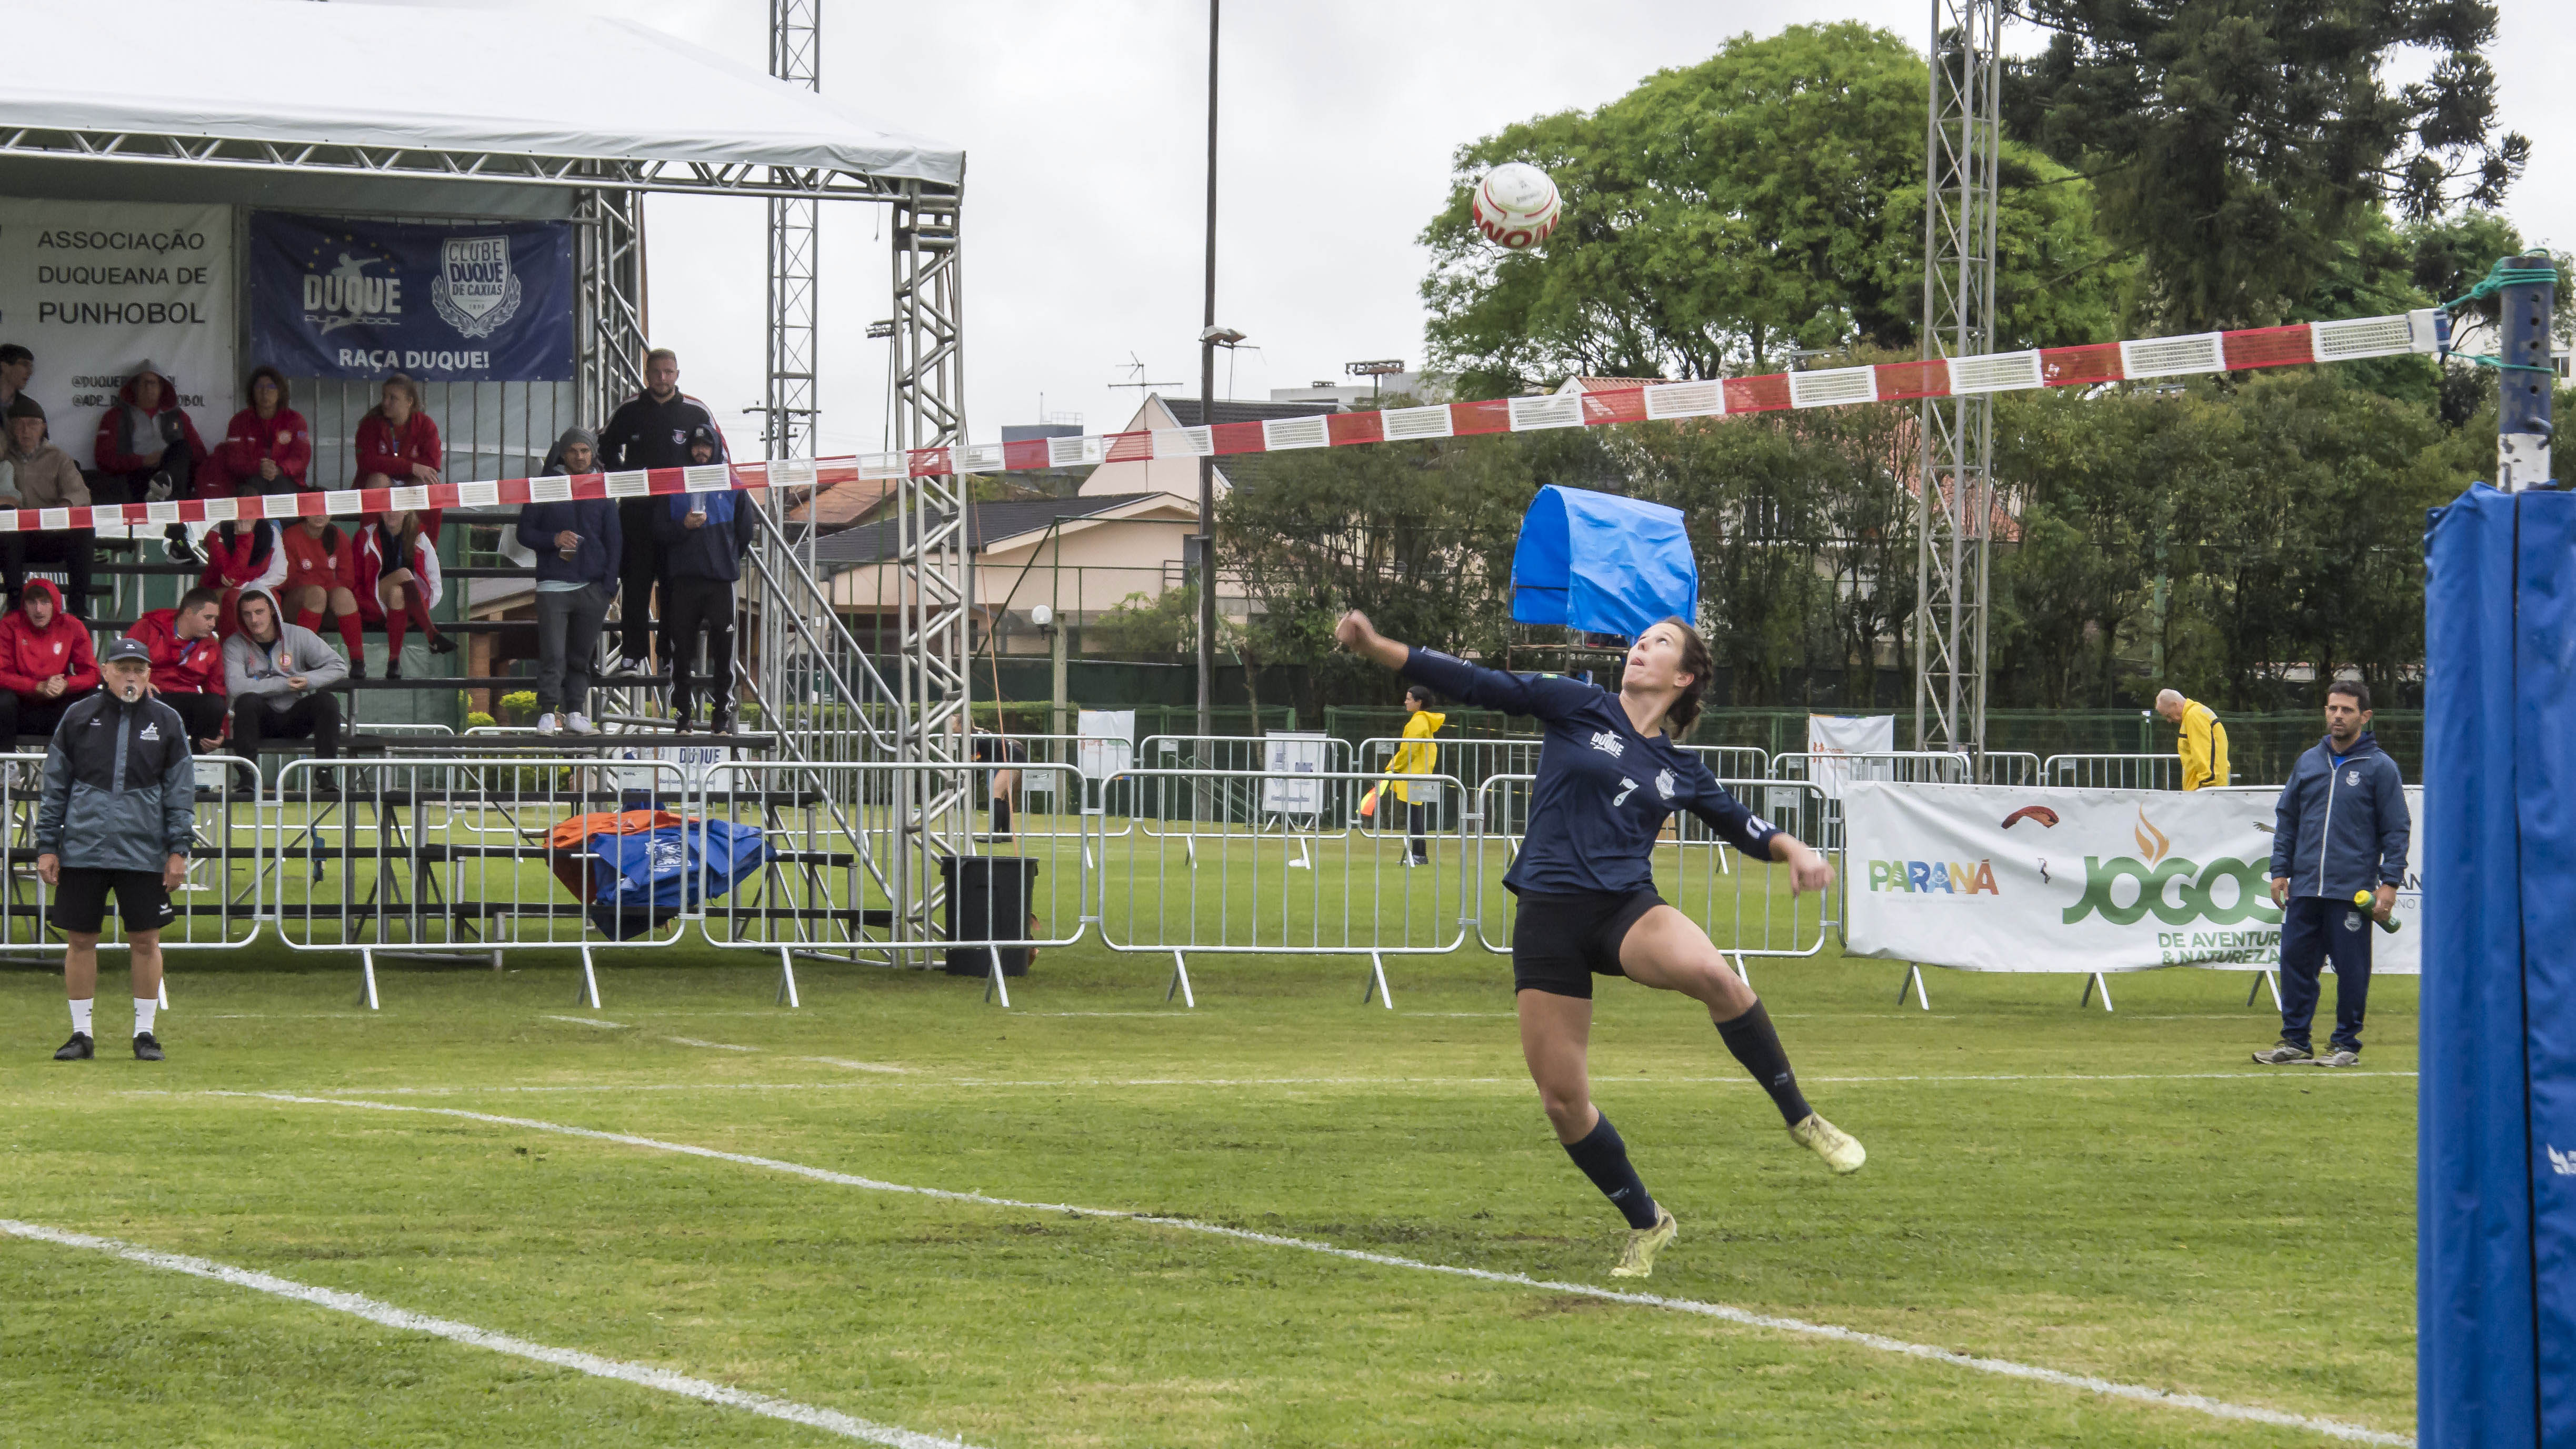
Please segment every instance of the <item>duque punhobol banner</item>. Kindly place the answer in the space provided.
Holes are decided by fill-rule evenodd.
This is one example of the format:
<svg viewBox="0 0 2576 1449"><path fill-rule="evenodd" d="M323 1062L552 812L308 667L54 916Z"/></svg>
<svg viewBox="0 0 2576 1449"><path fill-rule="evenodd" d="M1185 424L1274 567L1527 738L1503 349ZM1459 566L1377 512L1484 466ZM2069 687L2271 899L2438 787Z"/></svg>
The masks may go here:
<svg viewBox="0 0 2576 1449"><path fill-rule="evenodd" d="M2270 901L2269 880L2276 793L2261 791L2144 792L1853 781L1845 794L1848 953L1970 970L2091 973L2181 965L2265 970L2278 964L2281 912ZM2415 827L2394 917L2402 930L2374 937L2373 971L2412 974L2420 970L2422 796L2412 786L2406 792Z"/></svg>
<svg viewBox="0 0 2576 1449"><path fill-rule="evenodd" d="M370 379L401 371L425 381L560 381L572 377L574 290L571 227L555 222L425 225L261 212L250 217L248 269L251 354L293 376Z"/></svg>
<svg viewBox="0 0 2576 1449"><path fill-rule="evenodd" d="M51 439L84 465L92 465L96 426L134 370L147 360L173 385L202 438L218 439L235 406L233 213L220 204L61 201L0 198L0 341L29 347L36 361L28 392L48 410Z"/></svg>

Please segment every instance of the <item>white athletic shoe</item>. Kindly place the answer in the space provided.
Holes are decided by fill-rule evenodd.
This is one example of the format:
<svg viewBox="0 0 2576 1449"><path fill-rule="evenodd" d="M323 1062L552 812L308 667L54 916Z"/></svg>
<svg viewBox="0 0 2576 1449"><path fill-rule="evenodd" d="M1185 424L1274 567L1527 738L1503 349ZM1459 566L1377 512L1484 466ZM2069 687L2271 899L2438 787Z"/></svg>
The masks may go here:
<svg viewBox="0 0 2576 1449"><path fill-rule="evenodd" d="M597 727L582 713L574 712L568 716L566 726L570 733L577 735L592 735L598 733Z"/></svg>
<svg viewBox="0 0 2576 1449"><path fill-rule="evenodd" d="M1847 1175L1858 1171L1866 1161L1866 1151L1859 1142L1813 1112L1787 1130L1793 1141L1817 1153L1837 1175Z"/></svg>
<svg viewBox="0 0 2576 1449"><path fill-rule="evenodd" d="M557 715L551 712L540 715L535 729L540 735L551 736L561 732Z"/></svg>
<svg viewBox="0 0 2576 1449"><path fill-rule="evenodd" d="M1612 1277L1643 1278L1651 1276L1656 1256L1662 1247L1670 1243L1677 1234L1677 1219L1658 1203L1658 1222L1651 1228L1631 1230L1618 1263L1611 1271Z"/></svg>

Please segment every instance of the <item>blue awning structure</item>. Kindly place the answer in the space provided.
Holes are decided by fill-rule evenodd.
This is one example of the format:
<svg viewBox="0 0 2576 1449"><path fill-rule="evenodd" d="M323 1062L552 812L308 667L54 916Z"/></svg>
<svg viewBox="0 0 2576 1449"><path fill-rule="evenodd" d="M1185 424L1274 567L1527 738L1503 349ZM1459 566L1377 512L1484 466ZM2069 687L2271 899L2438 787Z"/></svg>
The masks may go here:
<svg viewBox="0 0 2576 1449"><path fill-rule="evenodd" d="M1679 509L1606 493L1551 485L1541 488L1525 516L1514 557L1512 617L1516 622L1565 625L1580 630L1633 638L1663 619L1677 616L1696 625L1699 589L1695 557Z"/></svg>

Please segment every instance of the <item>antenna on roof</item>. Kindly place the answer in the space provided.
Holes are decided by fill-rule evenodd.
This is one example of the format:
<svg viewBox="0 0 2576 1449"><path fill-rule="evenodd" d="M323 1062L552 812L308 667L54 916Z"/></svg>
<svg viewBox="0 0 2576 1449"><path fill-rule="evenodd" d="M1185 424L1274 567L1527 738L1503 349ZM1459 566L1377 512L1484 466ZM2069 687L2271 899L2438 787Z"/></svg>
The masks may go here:
<svg viewBox="0 0 2576 1449"><path fill-rule="evenodd" d="M1114 365L1117 370L1125 372L1129 375L1128 380L1109 384L1111 388L1137 388L1140 393L1140 401L1145 392L1155 388L1183 385L1176 380L1154 381L1145 379L1146 367L1131 349L1129 364Z"/></svg>

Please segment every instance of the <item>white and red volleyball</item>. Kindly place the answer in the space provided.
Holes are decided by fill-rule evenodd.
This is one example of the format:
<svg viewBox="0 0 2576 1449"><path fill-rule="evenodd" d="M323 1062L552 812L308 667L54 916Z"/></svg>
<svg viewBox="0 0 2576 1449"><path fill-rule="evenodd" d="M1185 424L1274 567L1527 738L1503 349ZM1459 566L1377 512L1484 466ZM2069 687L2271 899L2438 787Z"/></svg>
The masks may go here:
<svg viewBox="0 0 2576 1449"><path fill-rule="evenodd" d="M1522 250L1545 240L1557 227L1561 213L1561 197L1552 179L1542 170L1526 163L1508 162L1494 167L1478 183L1473 194L1472 211L1477 227L1485 237L1507 250Z"/></svg>

